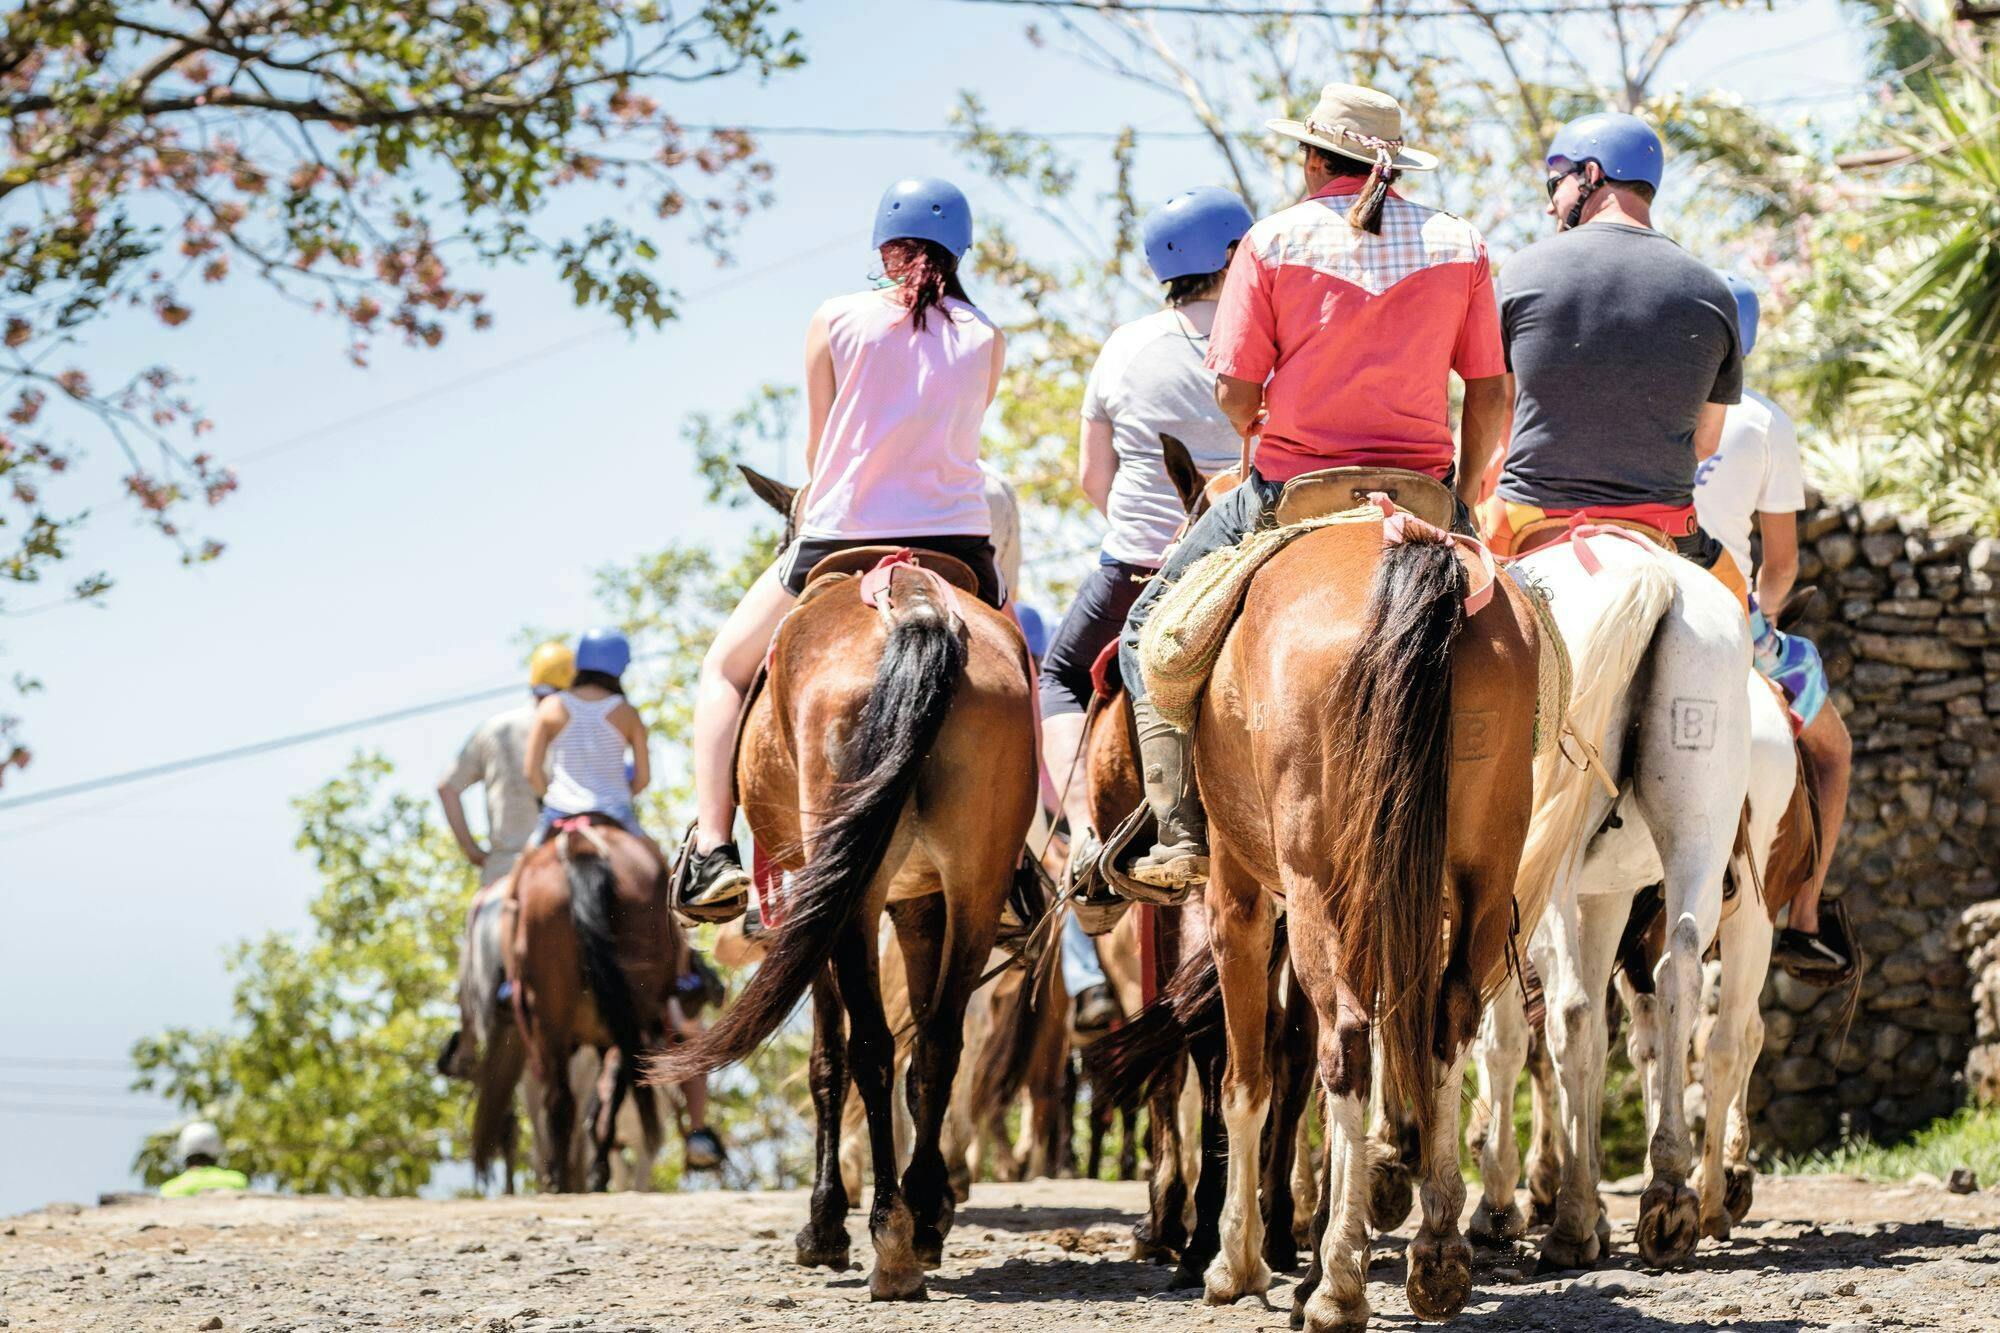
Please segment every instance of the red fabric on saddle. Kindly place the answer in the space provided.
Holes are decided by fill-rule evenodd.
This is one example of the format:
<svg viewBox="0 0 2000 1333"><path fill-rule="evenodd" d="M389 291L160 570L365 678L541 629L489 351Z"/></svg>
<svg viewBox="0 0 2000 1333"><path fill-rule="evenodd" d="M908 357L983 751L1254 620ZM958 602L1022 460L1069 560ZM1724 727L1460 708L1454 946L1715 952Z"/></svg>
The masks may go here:
<svg viewBox="0 0 2000 1333"><path fill-rule="evenodd" d="M1567 537L1580 566L1589 574L1593 576L1601 571L1601 563L1588 546L1588 539L1599 536L1614 536L1634 543L1649 551L1658 551L1656 546L1628 528L1591 523L1580 513L1572 517Z"/></svg>
<svg viewBox="0 0 2000 1333"><path fill-rule="evenodd" d="M942 576L920 564L911 548L902 548L882 557L862 578L860 588L861 599L866 603L885 613L890 610L892 577L897 568L906 568L931 582L941 602L956 616L959 611L956 589Z"/></svg>
<svg viewBox="0 0 2000 1333"><path fill-rule="evenodd" d="M752 879L757 891L760 916L766 926L775 928L781 925L785 914L784 872L775 860L768 856L760 845L752 844Z"/></svg>
<svg viewBox="0 0 2000 1333"><path fill-rule="evenodd" d="M1614 519L1637 523L1652 527L1673 538L1693 536L1699 530L1695 507L1691 503L1686 505L1646 504L1623 506L1592 506L1576 509L1544 508L1543 512L1548 518L1570 518L1572 527L1598 519Z"/></svg>
<svg viewBox="0 0 2000 1333"><path fill-rule="evenodd" d="M560 818L551 822L550 831L552 837L566 832L583 830L588 828L595 822L589 814L580 814Z"/></svg>
<svg viewBox="0 0 2000 1333"><path fill-rule="evenodd" d="M1119 640L1114 639L1102 648L1094 660L1090 672L1094 695L1101 699L1109 699L1122 682L1112 679L1120 644Z"/></svg>

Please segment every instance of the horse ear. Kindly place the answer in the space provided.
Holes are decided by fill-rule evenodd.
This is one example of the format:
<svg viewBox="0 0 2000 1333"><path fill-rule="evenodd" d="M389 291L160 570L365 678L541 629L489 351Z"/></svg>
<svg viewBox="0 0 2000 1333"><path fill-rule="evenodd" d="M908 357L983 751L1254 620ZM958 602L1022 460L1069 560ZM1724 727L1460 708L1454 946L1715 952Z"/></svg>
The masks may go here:
<svg viewBox="0 0 2000 1333"><path fill-rule="evenodd" d="M1202 493L1204 480L1187 447L1175 436L1162 432L1160 437L1165 468L1185 511L1191 514Z"/></svg>
<svg viewBox="0 0 2000 1333"><path fill-rule="evenodd" d="M745 464L738 464L739 471L755 495L773 509L782 517L790 518L796 489L765 475Z"/></svg>

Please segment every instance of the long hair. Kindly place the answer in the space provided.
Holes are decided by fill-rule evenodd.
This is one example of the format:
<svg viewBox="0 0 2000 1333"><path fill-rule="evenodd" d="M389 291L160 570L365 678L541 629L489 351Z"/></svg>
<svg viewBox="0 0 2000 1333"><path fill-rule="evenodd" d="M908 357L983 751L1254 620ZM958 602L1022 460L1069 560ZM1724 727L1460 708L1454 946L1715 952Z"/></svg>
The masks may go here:
<svg viewBox="0 0 2000 1333"><path fill-rule="evenodd" d="M1384 168L1320 148L1316 145L1308 145L1308 150L1331 175L1341 178L1366 177L1365 183L1346 213L1348 223L1357 229L1376 235L1381 233L1383 212L1388 192L1399 177L1399 172L1393 168Z"/></svg>
<svg viewBox="0 0 2000 1333"><path fill-rule="evenodd" d="M1324 733L1345 743L1326 765L1326 810L1335 813L1335 841L1330 850L1333 913L1339 937L1358 965L1357 990L1372 1012L1382 1058L1384 1096L1406 1106L1422 1142L1430 1142L1437 1103L1433 1065L1434 1024L1443 965L1451 760L1452 649L1463 625L1467 576L1452 544L1441 537L1413 536L1383 552L1353 653L1327 696Z"/></svg>
<svg viewBox="0 0 2000 1333"><path fill-rule="evenodd" d="M880 249L885 275L895 280L908 297L911 318L916 330L926 330L928 314L933 310L945 314L944 301L947 297L970 303L959 277L957 258L936 242L911 238L900 238L885 242Z"/></svg>
<svg viewBox="0 0 2000 1333"><path fill-rule="evenodd" d="M808 858L789 891L787 914L759 968L734 1005L702 1036L670 1050L650 1066L648 1083L674 1083L746 1057L783 1022L845 934L884 858L924 761L940 735L968 654L955 622L944 607L926 598L913 604L891 627L869 694L836 769L831 803L811 841Z"/></svg>

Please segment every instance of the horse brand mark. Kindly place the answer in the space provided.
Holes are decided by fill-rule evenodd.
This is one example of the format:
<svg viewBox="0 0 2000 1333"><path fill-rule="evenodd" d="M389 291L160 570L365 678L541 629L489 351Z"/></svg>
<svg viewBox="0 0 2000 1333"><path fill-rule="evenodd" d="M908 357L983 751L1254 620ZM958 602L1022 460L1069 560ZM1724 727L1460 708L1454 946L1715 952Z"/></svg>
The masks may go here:
<svg viewBox="0 0 2000 1333"><path fill-rule="evenodd" d="M1482 711L1454 712L1452 719L1452 755L1455 761L1472 761L1490 758L1494 752L1494 725L1497 714L1493 710Z"/></svg>
<svg viewBox="0 0 2000 1333"><path fill-rule="evenodd" d="M1717 703L1713 700L1681 697L1674 700L1672 707L1672 744L1675 749L1688 751L1709 751L1714 746Z"/></svg>

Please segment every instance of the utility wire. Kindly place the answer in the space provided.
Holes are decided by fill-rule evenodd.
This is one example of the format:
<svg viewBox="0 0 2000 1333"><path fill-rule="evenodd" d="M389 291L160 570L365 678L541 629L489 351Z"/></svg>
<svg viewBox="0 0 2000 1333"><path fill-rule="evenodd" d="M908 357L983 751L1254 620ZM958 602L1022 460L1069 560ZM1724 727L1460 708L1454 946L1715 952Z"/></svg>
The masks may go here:
<svg viewBox="0 0 2000 1333"><path fill-rule="evenodd" d="M1167 0L1136 0L1132 3L1098 2L1091 0L954 0L958 3L995 5L1004 7L1077 10L1107 15L1123 13L1163 13L1209 18L1266 18L1304 20L1441 20L1464 18L1531 16L1558 17L1656 11L1678 11L1714 0L1632 0L1627 4L1600 0L1576 5L1538 4L1466 5L1422 8L1343 9L1177 3Z"/></svg>
<svg viewBox="0 0 2000 1333"><path fill-rule="evenodd" d="M53 1057L0 1055L0 1067L44 1069L98 1069L110 1071L129 1071L134 1067L129 1059L109 1057Z"/></svg>

